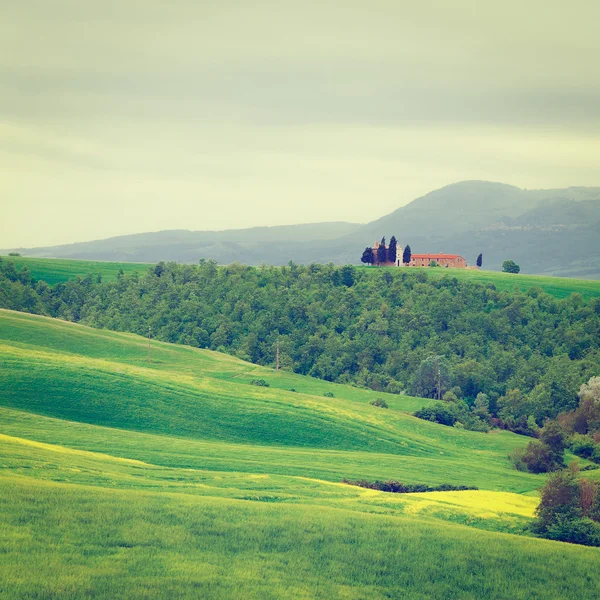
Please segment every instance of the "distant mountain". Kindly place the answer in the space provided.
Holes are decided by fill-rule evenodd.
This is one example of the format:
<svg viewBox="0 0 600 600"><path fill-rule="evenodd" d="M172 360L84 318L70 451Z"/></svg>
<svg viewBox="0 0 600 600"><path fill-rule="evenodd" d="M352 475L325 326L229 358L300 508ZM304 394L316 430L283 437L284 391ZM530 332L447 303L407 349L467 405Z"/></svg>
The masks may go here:
<svg viewBox="0 0 600 600"><path fill-rule="evenodd" d="M385 236L395 235L401 245L410 244L413 252L441 252L462 254L472 265L479 252L484 254L484 268L500 271L502 261L509 258L520 264L523 272L600 279L600 188L573 187L555 190L524 190L507 184L479 181L466 181L447 186L423 196L387 215L364 225L339 222L277 227L262 227L214 232L178 230L123 236L90 242L42 248L16 249L28 256L148 262L164 261L197 262L199 258L212 258L223 264L238 261L248 264L285 264L291 260L300 263L357 263L364 247Z"/></svg>

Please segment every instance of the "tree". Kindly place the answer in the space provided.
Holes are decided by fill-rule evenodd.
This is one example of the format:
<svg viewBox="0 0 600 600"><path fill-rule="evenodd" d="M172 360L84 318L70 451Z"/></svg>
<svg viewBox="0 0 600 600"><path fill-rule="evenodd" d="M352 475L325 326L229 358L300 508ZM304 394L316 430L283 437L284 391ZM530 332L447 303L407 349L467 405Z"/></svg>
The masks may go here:
<svg viewBox="0 0 600 600"><path fill-rule="evenodd" d="M380 264L385 263L387 260L387 253L385 237L382 237L379 247L377 249L377 263Z"/></svg>
<svg viewBox="0 0 600 600"><path fill-rule="evenodd" d="M505 260L503 263L502 268L503 272L510 273L515 273L515 274L520 272L520 266L513 261L514 260Z"/></svg>
<svg viewBox="0 0 600 600"><path fill-rule="evenodd" d="M361 262L371 265L375 262L375 256L372 248L371 247L367 247L364 251L361 258Z"/></svg>
<svg viewBox="0 0 600 600"><path fill-rule="evenodd" d="M387 255L388 261L393 262L394 264L396 263L397 245L397 241L395 237L396 236L392 236L390 240L389 246L388 248Z"/></svg>
<svg viewBox="0 0 600 600"><path fill-rule="evenodd" d="M406 245L403 252L403 263L406 265L410 263L412 255L412 251L411 250L410 245Z"/></svg>
<svg viewBox="0 0 600 600"><path fill-rule="evenodd" d="M477 258L476 262L476 266L478 267L482 267L482 262L483 260L482 253L480 253Z"/></svg>
<svg viewBox="0 0 600 600"><path fill-rule="evenodd" d="M564 465L565 433L557 421L548 420L540 433L540 441L548 446L552 456L552 460L555 467Z"/></svg>
<svg viewBox="0 0 600 600"><path fill-rule="evenodd" d="M422 361L413 379L411 390L416 396L441 399L445 392L451 388L452 384L452 375L449 363L443 356L435 355Z"/></svg>

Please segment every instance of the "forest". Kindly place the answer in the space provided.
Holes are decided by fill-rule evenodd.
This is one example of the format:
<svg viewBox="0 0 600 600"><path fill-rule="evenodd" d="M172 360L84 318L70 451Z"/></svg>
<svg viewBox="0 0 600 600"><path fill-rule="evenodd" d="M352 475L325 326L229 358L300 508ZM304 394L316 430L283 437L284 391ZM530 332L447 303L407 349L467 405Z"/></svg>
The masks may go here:
<svg viewBox="0 0 600 600"><path fill-rule="evenodd" d="M257 364L274 366L277 344L282 369L331 381L393 393L403 392L432 398L448 394L473 410L487 410L496 425L523 432L577 406L580 386L596 374L600 358L600 298L585 300L577 293L559 300L534 287L527 292L497 290L494 285L457 280L451 276L430 279L426 272L403 269L366 269L328 265L246 267L238 263L224 267L202 259L198 265L159 263L143 273L119 274L116 281L103 281L100 275L89 275L53 285L33 279L26 267L18 268L9 260L0 259L0 307L51 316L99 328L150 335L155 339L228 353ZM433 357L438 357L445 367L441 390L424 376ZM485 400L485 407L476 405L477 398Z"/></svg>

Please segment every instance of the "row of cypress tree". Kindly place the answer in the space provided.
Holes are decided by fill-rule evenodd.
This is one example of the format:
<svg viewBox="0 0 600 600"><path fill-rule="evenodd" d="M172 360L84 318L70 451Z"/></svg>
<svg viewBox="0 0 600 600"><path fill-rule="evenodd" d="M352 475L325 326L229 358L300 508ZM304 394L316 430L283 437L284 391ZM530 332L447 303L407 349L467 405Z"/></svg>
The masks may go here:
<svg viewBox="0 0 600 600"><path fill-rule="evenodd" d="M382 264L386 262L396 262L397 246L397 241L395 236L392 236L388 247L386 247L385 235L381 240L380 244L375 253L371 247L365 248L360 261L366 264ZM403 255L403 263L407 264L410 262L412 253L409 244L404 248Z"/></svg>

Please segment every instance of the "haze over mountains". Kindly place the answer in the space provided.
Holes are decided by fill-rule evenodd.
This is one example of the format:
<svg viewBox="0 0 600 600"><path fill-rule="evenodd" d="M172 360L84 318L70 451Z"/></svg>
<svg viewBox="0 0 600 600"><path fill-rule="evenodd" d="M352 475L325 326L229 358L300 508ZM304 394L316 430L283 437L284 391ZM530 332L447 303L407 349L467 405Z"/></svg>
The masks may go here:
<svg viewBox="0 0 600 600"><path fill-rule="evenodd" d="M461 253L471 265L481 251L484 256L484 268L500 271L502 260L512 259L521 265L522 272L600 279L600 187L574 187L552 190L524 190L507 184L478 181L466 181L447 186L423 196L387 215L366 224L337 222L218 231L174 230L115 237L96 241L49 247L16 249L26 256L145 262L174 261L196 263L200 258L213 259L222 264L238 261L251 265L266 264L281 265L289 262L310 263L358 264L363 248L384 236L395 235L402 246L409 244L414 252Z"/></svg>

